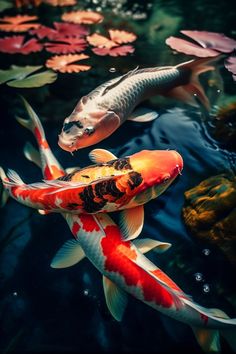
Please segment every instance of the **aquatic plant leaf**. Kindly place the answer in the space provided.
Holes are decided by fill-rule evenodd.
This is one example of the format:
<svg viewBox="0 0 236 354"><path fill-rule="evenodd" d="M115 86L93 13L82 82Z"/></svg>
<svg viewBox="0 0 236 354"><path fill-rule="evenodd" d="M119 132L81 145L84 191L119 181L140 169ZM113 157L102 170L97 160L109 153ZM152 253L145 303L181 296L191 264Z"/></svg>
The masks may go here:
<svg viewBox="0 0 236 354"><path fill-rule="evenodd" d="M85 26L78 24L62 22L54 22L54 26L58 33L58 34L66 36L80 37L88 35L89 31Z"/></svg>
<svg viewBox="0 0 236 354"><path fill-rule="evenodd" d="M129 43L134 41L138 38L137 37L134 33L121 30L110 30L108 31L110 36L111 40L118 44L119 44Z"/></svg>
<svg viewBox="0 0 236 354"><path fill-rule="evenodd" d="M11 2L13 1L1 0L0 1L0 12L6 11L5 10L13 7L15 5Z"/></svg>
<svg viewBox="0 0 236 354"><path fill-rule="evenodd" d="M12 87L19 88L24 88L41 87L47 84L50 84L54 82L57 78L57 74L51 70L46 70L46 71L32 75L21 80L16 80L8 82L7 85Z"/></svg>
<svg viewBox="0 0 236 354"><path fill-rule="evenodd" d="M73 12L64 13L62 16L62 20L65 21L80 24L93 24L102 22L104 17L99 13L91 11L71 11Z"/></svg>
<svg viewBox="0 0 236 354"><path fill-rule="evenodd" d="M15 16L6 16L2 18L0 18L0 29L1 31L14 32L25 32L29 30L31 28L36 28L40 26L40 24L38 23L27 23L34 20L37 20L38 18L37 16L21 15L17 15Z"/></svg>
<svg viewBox="0 0 236 354"><path fill-rule="evenodd" d="M0 52L9 53L9 54L20 53L26 55L33 52L38 52L42 50L43 49L43 45L39 43L37 39L33 38L25 42L24 43L25 36L21 35L18 36L6 37L0 39Z"/></svg>
<svg viewBox="0 0 236 354"><path fill-rule="evenodd" d="M219 55L220 53L212 49L207 48L203 48L198 45L182 39L175 37L171 36L166 39L165 43L169 46L174 50L190 55L193 55L199 57L214 57Z"/></svg>
<svg viewBox="0 0 236 354"><path fill-rule="evenodd" d="M54 53L61 54L76 53L81 52L86 49L87 44L85 40L81 38L69 37L65 37L60 40L55 41L50 43L46 43L45 46L47 51Z"/></svg>
<svg viewBox="0 0 236 354"><path fill-rule="evenodd" d="M180 32L196 41L198 43L204 48L209 48L225 53L229 53L236 49L236 40L233 39L228 37L221 33L214 32L200 31L194 31L182 30Z"/></svg>
<svg viewBox="0 0 236 354"><path fill-rule="evenodd" d="M36 35L39 39L42 39L46 37L50 39L54 38L54 37L56 33L55 29L45 26L41 25L37 29L33 29L28 32L32 35Z"/></svg>
<svg viewBox="0 0 236 354"><path fill-rule="evenodd" d="M95 33L90 36L87 36L86 38L89 44L93 46L95 46L101 48L108 48L108 49L118 45L115 42L104 36L96 33Z"/></svg>
<svg viewBox="0 0 236 354"><path fill-rule="evenodd" d="M10 69L6 70L0 70L0 84L2 84L10 80L16 79L17 80L21 80L23 79L32 73L42 68L42 66L25 66L23 67L12 65Z"/></svg>
<svg viewBox="0 0 236 354"><path fill-rule="evenodd" d="M77 24L61 22L53 22L54 28L51 28L43 25L36 29L31 30L29 34L35 35L40 39L42 39L46 37L51 40L60 38L69 37L74 37L79 38L88 35L89 31L88 30L85 26Z"/></svg>
<svg viewBox="0 0 236 354"><path fill-rule="evenodd" d="M109 55L114 57L119 56L125 56L129 54L134 52L135 48L133 46L129 45L125 45L123 46L119 46L111 48L93 48L92 51L96 54L102 56Z"/></svg>
<svg viewBox="0 0 236 354"><path fill-rule="evenodd" d="M69 54L67 55L55 56L47 60L46 65L47 67L59 72L64 73L76 73L89 70L92 66L86 65L74 64L74 62L89 58L89 56L84 54Z"/></svg>

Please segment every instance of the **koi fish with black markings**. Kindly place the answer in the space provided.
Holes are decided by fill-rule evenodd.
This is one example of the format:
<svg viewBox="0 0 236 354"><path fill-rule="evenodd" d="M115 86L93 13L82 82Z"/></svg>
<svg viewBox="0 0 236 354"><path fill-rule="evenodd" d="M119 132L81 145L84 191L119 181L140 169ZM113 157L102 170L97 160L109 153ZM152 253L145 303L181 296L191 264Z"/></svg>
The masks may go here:
<svg viewBox="0 0 236 354"><path fill-rule="evenodd" d="M172 245L150 239L142 239L131 242L123 240L123 236L119 228L107 214L90 215L86 214L62 214L69 226L74 238L66 242L62 248L58 251L51 264L52 268L63 268L71 266L77 263L86 256L103 275L103 284L107 306L115 319L120 321L124 314L127 303L127 292L157 310L175 319L186 323L192 327L199 344L204 351L220 351L220 333L227 339L234 350L236 349L235 336L236 319L231 319L222 311L218 309L209 309L199 306L174 283L170 278L143 255L152 249L162 253ZM21 123L29 128L34 132L37 126L39 134L35 135L39 146L40 154L28 143L24 150L25 156L42 168L44 178L52 179L60 175L61 177L66 173L54 157L48 145L42 144L42 140L46 142L42 127L38 118L26 102L31 119L31 124L21 121ZM2 170L0 175L5 178Z"/></svg>
<svg viewBox="0 0 236 354"><path fill-rule="evenodd" d="M55 180L46 180L42 183L25 184L15 172L8 173L8 178L3 179L3 185L9 192L12 197L24 205L49 212L67 212L81 214L91 214L111 212L125 209L126 211L122 214L123 224L123 228L127 230L130 228L130 220L132 220L132 227L136 229L142 226L143 220L143 204L160 195L173 181L180 173L183 167L183 160L179 153L175 151L152 151L144 150L128 157L116 159L114 155L105 150L98 149L91 152L90 156L92 159L101 162L94 165L74 171ZM55 175L62 170L55 169ZM46 150L48 146L44 146Z"/></svg>
<svg viewBox="0 0 236 354"><path fill-rule="evenodd" d="M203 58L205 59L193 60L175 66L157 67L130 71L126 74L106 82L94 90L86 96L82 97L69 117L65 119L63 127L58 142L61 148L67 151L72 152L79 149L96 144L109 136L122 124L127 120L139 122L146 122L155 119L159 115L155 112L147 109L136 109L136 106L144 100L154 95L162 95L176 98L192 105L196 105L196 98L209 110L209 102L206 96L203 88L198 80L199 74L214 69L214 66L207 65L213 58Z"/></svg>

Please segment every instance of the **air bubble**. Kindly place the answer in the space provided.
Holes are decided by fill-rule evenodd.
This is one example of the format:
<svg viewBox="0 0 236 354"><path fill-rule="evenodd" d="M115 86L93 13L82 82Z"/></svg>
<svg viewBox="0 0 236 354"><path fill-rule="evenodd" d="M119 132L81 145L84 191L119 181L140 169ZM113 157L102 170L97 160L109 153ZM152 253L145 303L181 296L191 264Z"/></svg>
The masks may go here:
<svg viewBox="0 0 236 354"><path fill-rule="evenodd" d="M204 283L203 288L204 293L209 293L210 292L210 288L209 284L205 284Z"/></svg>
<svg viewBox="0 0 236 354"><path fill-rule="evenodd" d="M221 93L221 90L219 89L217 89L217 93Z"/></svg>
<svg viewBox="0 0 236 354"><path fill-rule="evenodd" d="M197 280L198 282L203 280L203 275L202 274L198 272L199 273L196 273L194 274L196 282Z"/></svg>
<svg viewBox="0 0 236 354"><path fill-rule="evenodd" d="M13 296L15 297L19 295L18 294L15 290L15 292L13 292Z"/></svg>
<svg viewBox="0 0 236 354"><path fill-rule="evenodd" d="M212 252L210 250L206 248L207 249L203 249L202 252L205 256L207 256Z"/></svg>
<svg viewBox="0 0 236 354"><path fill-rule="evenodd" d="M116 72L116 68L113 67L109 69L109 72L114 73Z"/></svg>
<svg viewBox="0 0 236 354"><path fill-rule="evenodd" d="M89 294L89 290L88 289L84 289L83 294L85 295L83 296L88 296Z"/></svg>

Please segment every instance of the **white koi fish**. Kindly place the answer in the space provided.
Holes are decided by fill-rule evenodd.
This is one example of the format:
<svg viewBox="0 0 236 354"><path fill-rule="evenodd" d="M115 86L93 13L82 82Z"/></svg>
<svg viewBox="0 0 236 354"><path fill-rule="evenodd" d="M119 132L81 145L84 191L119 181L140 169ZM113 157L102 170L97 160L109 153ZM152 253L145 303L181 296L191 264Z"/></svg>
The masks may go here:
<svg viewBox="0 0 236 354"><path fill-rule="evenodd" d="M157 310L173 318L191 326L199 344L204 351L220 351L220 333L226 338L234 350L236 349L235 333L236 329L236 318L231 319L222 310L204 308L197 304L176 285L165 273L146 258L143 254L153 249L162 252L169 248L170 244L148 239L143 239L132 241L124 241L120 229L107 214L83 215L62 214L66 220L75 239L67 241L62 248L58 251L51 264L53 268L64 268L74 265L86 256L103 275L103 284L107 306L115 319L121 322L127 303L126 292ZM35 134L35 126L41 132L36 137L39 147L41 158L29 144L26 145L25 152L26 157L42 167L44 178L52 179L59 175L65 173L53 155L48 145L42 142L46 142L42 127L37 116L27 106L31 117L31 123L23 125L30 127ZM2 179L4 176L2 170L1 172ZM104 150L102 154L104 159Z"/></svg>
<svg viewBox="0 0 236 354"><path fill-rule="evenodd" d="M131 71L124 75L111 80L101 85L86 96L82 97L69 117L65 119L61 134L59 136L59 144L62 149L71 152L97 143L109 136L122 124L128 119L133 121L142 122L150 121L158 117L157 113L151 110L141 109L134 110L137 105L144 100L154 95L161 95L178 98L192 105L196 105L196 97L208 110L209 106L209 102L198 79L198 74L215 69L207 64L214 59L205 58L203 59L193 60L174 66L158 67L135 70Z"/></svg>

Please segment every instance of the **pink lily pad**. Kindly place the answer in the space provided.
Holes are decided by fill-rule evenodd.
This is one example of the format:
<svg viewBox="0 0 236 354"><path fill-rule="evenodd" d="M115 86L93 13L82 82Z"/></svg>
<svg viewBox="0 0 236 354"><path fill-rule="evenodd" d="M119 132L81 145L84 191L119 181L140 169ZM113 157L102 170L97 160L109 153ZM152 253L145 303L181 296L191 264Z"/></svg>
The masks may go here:
<svg viewBox="0 0 236 354"><path fill-rule="evenodd" d="M96 54L102 56L104 56L109 55L114 57L121 56L125 56L134 52L134 47L130 45L122 45L124 46L119 46L111 48L101 47L93 48L92 51Z"/></svg>
<svg viewBox="0 0 236 354"><path fill-rule="evenodd" d="M38 52L42 50L43 48L42 44L40 44L36 38L33 38L25 42L24 43L25 37L26 36L20 35L19 36L5 37L0 39L0 52L9 53L9 54L20 53L26 55L32 52Z"/></svg>
<svg viewBox="0 0 236 354"><path fill-rule="evenodd" d="M232 52L236 47L236 41L233 39L228 37L221 33L202 31L195 31L183 30L180 32L194 40L198 43L204 48L207 48L219 51L219 52L228 53Z"/></svg>
<svg viewBox="0 0 236 354"><path fill-rule="evenodd" d="M165 42L168 45L174 50L190 55L193 55L199 57L215 57L219 55L220 54L219 52L212 49L207 48L203 48L198 45L182 39L176 37L170 36L172 37L167 38Z"/></svg>

